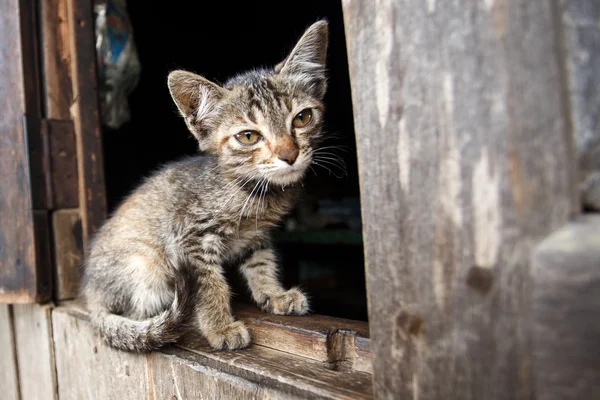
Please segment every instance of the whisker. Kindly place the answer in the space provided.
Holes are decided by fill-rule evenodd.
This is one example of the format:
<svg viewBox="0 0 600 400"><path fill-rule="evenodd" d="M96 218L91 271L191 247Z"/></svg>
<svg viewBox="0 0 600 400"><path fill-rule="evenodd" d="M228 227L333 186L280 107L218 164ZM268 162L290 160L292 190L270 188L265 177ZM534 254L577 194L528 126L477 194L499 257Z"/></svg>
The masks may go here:
<svg viewBox="0 0 600 400"><path fill-rule="evenodd" d="M239 229L243 215L249 200L252 198L255 191L259 185L263 180L262 179L257 182L252 190L248 196L241 210L238 222L238 237L239 235Z"/></svg>
<svg viewBox="0 0 600 400"><path fill-rule="evenodd" d="M337 178L343 178L343 174L342 176L339 176L336 174L329 168L315 161L313 161L311 162L318 166L319 166L329 171L329 173L336 177Z"/></svg>
<svg viewBox="0 0 600 400"><path fill-rule="evenodd" d="M318 155L317 154L314 158L318 160L318 159L329 160L336 162L345 167L346 167L346 164L344 160L338 157L333 157Z"/></svg>
<svg viewBox="0 0 600 400"><path fill-rule="evenodd" d="M315 157L314 160L338 167L339 168L345 172L346 172L346 166L344 162L340 163L340 161L338 160L333 159L325 157Z"/></svg>

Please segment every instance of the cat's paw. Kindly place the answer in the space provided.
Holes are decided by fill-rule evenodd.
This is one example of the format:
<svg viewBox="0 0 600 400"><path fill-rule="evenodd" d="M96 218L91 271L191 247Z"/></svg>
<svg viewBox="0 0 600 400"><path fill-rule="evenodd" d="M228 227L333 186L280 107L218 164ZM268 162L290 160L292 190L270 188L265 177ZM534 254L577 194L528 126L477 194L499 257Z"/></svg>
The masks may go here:
<svg viewBox="0 0 600 400"><path fill-rule="evenodd" d="M303 315L308 313L309 309L309 304L305 295L298 289L295 288L275 295L269 295L262 307L265 311L273 314L284 315Z"/></svg>
<svg viewBox="0 0 600 400"><path fill-rule="evenodd" d="M212 348L219 350L226 349L232 350L245 348L249 346L251 342L251 338L247 328L242 321L236 321L226 326L221 328L207 330L203 333Z"/></svg>

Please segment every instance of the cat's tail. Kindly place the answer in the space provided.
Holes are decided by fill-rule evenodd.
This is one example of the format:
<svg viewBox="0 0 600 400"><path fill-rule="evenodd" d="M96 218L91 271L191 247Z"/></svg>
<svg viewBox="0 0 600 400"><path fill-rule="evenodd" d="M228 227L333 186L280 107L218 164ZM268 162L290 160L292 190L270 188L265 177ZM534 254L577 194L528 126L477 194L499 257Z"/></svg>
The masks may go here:
<svg viewBox="0 0 600 400"><path fill-rule="evenodd" d="M186 333L193 318L196 290L196 280L191 271L191 267L184 267L177 275L175 285L175 298L169 308L157 315L148 319L138 321L114 314L105 309L92 310L91 321L94 328L110 346L126 351L135 352L149 352L174 342Z"/></svg>

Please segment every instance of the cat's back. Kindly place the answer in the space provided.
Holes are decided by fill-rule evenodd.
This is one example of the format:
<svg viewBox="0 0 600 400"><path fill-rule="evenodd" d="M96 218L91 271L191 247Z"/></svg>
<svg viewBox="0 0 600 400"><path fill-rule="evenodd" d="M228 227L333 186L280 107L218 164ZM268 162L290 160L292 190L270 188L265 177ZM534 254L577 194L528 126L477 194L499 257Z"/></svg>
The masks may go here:
<svg viewBox="0 0 600 400"><path fill-rule="evenodd" d="M192 156L165 164L149 176L129 195L122 202L106 222L97 235L98 240L110 237L121 239L131 237L139 238L144 236L155 237L170 224L170 220L175 212L182 207L182 203L201 202L201 193L208 190L211 185L211 170L215 167L216 163L213 156L207 155Z"/></svg>

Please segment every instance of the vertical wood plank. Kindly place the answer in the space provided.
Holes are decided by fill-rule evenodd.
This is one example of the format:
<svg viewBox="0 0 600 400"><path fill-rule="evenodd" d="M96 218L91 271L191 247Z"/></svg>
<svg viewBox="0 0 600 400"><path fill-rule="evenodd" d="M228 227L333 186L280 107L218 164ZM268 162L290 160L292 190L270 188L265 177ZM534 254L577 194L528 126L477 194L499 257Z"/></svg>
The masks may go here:
<svg viewBox="0 0 600 400"><path fill-rule="evenodd" d="M71 108L71 115L74 122L77 141L77 152L79 187L79 203L82 214L82 232L84 244L88 243L89 236L99 227L106 217L106 206L103 161L97 85L94 22L93 15L93 2L89 0L67 0L68 10L73 95L74 102Z"/></svg>
<svg viewBox="0 0 600 400"><path fill-rule="evenodd" d="M23 122L26 111L26 94L24 84L24 53L22 45L20 2L14 1L2 1L0 5L0 35L3 39L3 44L0 49L0 65L2 65L2 76L0 80L0 144L0 207L0 302L11 303L35 301L37 289L34 230L29 179L28 150Z"/></svg>
<svg viewBox="0 0 600 400"><path fill-rule="evenodd" d="M53 209L76 208L79 203L79 187L77 165L77 153L76 140L72 121L46 120L46 124L48 133L50 165L51 171L52 198Z"/></svg>
<svg viewBox="0 0 600 400"><path fill-rule="evenodd" d="M67 314L64 310L56 309L53 313L53 326L59 399L117 400L128 399L143 399L147 397L148 391L148 381L146 355L129 353L113 349L104 344L100 337L94 334L87 323Z"/></svg>
<svg viewBox="0 0 600 400"><path fill-rule="evenodd" d="M62 300L71 299L77 297L80 279L79 268L83 258L83 247L81 235L81 219L79 209L56 210L52 215L52 219L55 265L56 271L54 288L55 292L55 298Z"/></svg>
<svg viewBox="0 0 600 400"><path fill-rule="evenodd" d="M44 74L44 93L43 100L47 118L61 120L71 120L70 110L73 100L73 91L71 77L71 56L67 0L39 0L40 10L42 52L42 58Z"/></svg>
<svg viewBox="0 0 600 400"><path fill-rule="evenodd" d="M569 82L568 98L571 108L571 118L577 151L583 202L585 206L600 212L600 78L597 73L600 69L600 3L595 0L561 0L554 3L558 5L558 17L562 23L565 55L565 67L567 78Z"/></svg>
<svg viewBox="0 0 600 400"><path fill-rule="evenodd" d="M573 149L565 118L556 29L550 2L524 1L378 1L376 6L360 0L343 0L358 148L375 392L376 398L465 399L530 399L533 395L529 262L532 245L565 222L578 209L574 175Z"/></svg>
<svg viewBox="0 0 600 400"><path fill-rule="evenodd" d="M20 391L22 398L36 400L48 399L57 400L56 388L56 379L54 365L54 353L52 335L51 306L42 306L34 304L29 305L13 305L14 328Z"/></svg>
<svg viewBox="0 0 600 400"><path fill-rule="evenodd" d="M13 330L13 325L11 311L9 305L0 304L0 354L3 354L0 358L0 393L2 393L2 398L6 400L19 400L18 375L16 365Z"/></svg>

